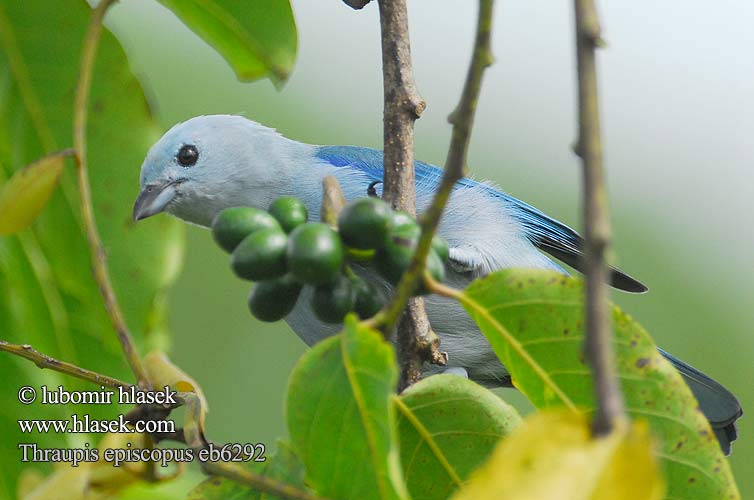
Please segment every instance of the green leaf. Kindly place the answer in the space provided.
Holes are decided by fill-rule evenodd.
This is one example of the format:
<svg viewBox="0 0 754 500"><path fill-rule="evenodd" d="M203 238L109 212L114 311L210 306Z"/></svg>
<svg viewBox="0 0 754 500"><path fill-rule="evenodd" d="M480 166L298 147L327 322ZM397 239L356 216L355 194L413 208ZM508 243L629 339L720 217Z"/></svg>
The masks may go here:
<svg viewBox="0 0 754 500"><path fill-rule="evenodd" d="M129 215L138 189L139 167L152 143L160 136L139 84L130 72L125 54L108 30L103 31L92 83L88 141L88 160L95 215L109 263L113 283L127 321L141 351L166 345L165 290L180 269L183 227L178 221L159 216L134 226ZM0 336L7 341L31 344L42 352L124 380L133 380L91 274L91 259L78 208L76 173L73 168L63 170L59 185L31 228L9 237L0 237ZM0 0L0 183L29 163L72 144L72 111L83 40L92 10L84 0L61 0L52 5L46 0ZM113 418L118 412L114 406L75 408L58 405L20 405L13 391L0 391L0 434L6 437L0 444L0 498L15 498L15 484L22 468L16 443L30 440L19 432L17 419L70 418L72 411L86 412L94 419ZM63 385L68 390L92 389L93 385L47 370L41 370L31 363L3 354L0 358L0 379L38 387ZM80 447L85 435L36 434L32 438L41 447ZM51 470L51 464L34 464L35 468Z"/></svg>
<svg viewBox="0 0 754 500"><path fill-rule="evenodd" d="M259 500L259 492L231 480L217 476L213 476L206 479L189 492L186 500Z"/></svg>
<svg viewBox="0 0 754 500"><path fill-rule="evenodd" d="M463 377L439 374L429 377L413 385L395 399L398 417L397 423L403 472L412 499L446 499L466 480L471 472L484 462L500 439L508 435L520 422L520 417L514 408L503 401L490 391Z"/></svg>
<svg viewBox="0 0 754 500"><path fill-rule="evenodd" d="M57 185L65 164L65 157L72 154L73 150L68 150L43 157L14 174L7 182L0 186L0 213L2 217L0 221L0 236L12 234L29 226L46 205Z"/></svg>
<svg viewBox="0 0 754 500"><path fill-rule="evenodd" d="M270 76L276 84L285 81L291 73L295 60L297 44L297 32L291 7L288 0L256 0L252 1L236 0L223 1L213 0L158 0L168 8L192 30L220 53L228 62L234 70L239 80L248 81Z"/></svg>
<svg viewBox="0 0 754 500"><path fill-rule="evenodd" d="M551 271L535 270L505 270L476 281L465 290L460 301L480 327L498 356L511 374L515 385L539 408L563 406L590 412L595 410L591 374L583 356L583 286L581 281ZM644 329L625 313L613 307L613 318L618 373L629 414L634 418L647 420L653 432L661 441L658 452L668 483L668 497L689 499L738 498L739 494L729 467L709 426L690 391L677 371L659 354L653 341Z"/></svg>
<svg viewBox="0 0 754 500"><path fill-rule="evenodd" d="M293 447L304 463L307 471L307 482L318 494L332 498L387 499L407 497L400 473L398 452L393 417L394 409L390 399L397 382L396 362L392 346L384 341L378 332L358 325L354 315L348 315L342 332L317 344L300 359L291 376L287 398L287 421Z"/></svg>
<svg viewBox="0 0 754 500"><path fill-rule="evenodd" d="M210 477L201 483L189 493L187 500L278 500L279 497L252 489L233 481L219 477ZM307 490L304 481L304 466L291 448L290 444L280 439L277 444L277 453L272 457L268 458L262 474L279 481L283 484L296 487L302 490Z"/></svg>
<svg viewBox="0 0 754 500"><path fill-rule="evenodd" d="M658 500L663 498L664 486L658 463L652 452L652 442L646 423L620 424L609 435L598 438L592 438L588 419L582 414L556 410L533 414L508 438L500 443L490 460L474 474L468 484L452 500L475 500L485 498L497 498L511 500L567 499L572 500Z"/></svg>
<svg viewBox="0 0 754 500"><path fill-rule="evenodd" d="M305 490L306 488L304 479L305 475L305 469L303 464L294 452L291 446L287 441L279 440L277 444L277 451L274 457L269 461L265 468L264 475L281 481L289 485L295 486ZM279 497L272 495L268 493L260 492L259 500L277 500Z"/></svg>

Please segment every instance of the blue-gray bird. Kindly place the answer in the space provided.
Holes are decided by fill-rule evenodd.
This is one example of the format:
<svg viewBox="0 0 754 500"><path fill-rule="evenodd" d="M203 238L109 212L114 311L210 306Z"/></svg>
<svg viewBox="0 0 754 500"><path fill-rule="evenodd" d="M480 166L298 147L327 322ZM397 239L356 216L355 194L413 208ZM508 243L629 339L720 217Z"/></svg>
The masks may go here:
<svg viewBox="0 0 754 500"><path fill-rule="evenodd" d="M308 145L286 138L271 129L240 116L215 115L196 117L172 127L152 148L142 166L140 181L141 190L135 203L133 215L136 221L164 211L196 225L208 227L217 213L228 207L249 206L266 209L273 200L284 195L296 196L305 204L313 220L319 219L322 178L331 174L338 179L347 200L367 196L368 189L383 178L383 155L381 151L364 147ZM576 232L533 207L506 194L491 185L465 178L456 185L438 230L451 246L447 282L461 289L475 278L503 268L543 268L566 272L551 256L577 269L581 269L582 239ZM442 350L449 354L447 370L464 375L487 386L510 385L510 377L473 321L455 301L433 295L426 298L429 321L441 339ZM714 380L665 352L661 352L683 376L710 422L724 452L728 454L737 434L735 422L743 413L735 396ZM302 340L310 345L338 331L338 327L320 322L310 310L308 297L302 296L286 321ZM415 165L418 212L428 206L442 175L440 168L417 161ZM634 293L646 292L645 286L617 269L611 269L611 284L618 289ZM391 289L376 273L365 267L355 271L379 286L382 294L388 295ZM430 366L428 373L438 369Z"/></svg>

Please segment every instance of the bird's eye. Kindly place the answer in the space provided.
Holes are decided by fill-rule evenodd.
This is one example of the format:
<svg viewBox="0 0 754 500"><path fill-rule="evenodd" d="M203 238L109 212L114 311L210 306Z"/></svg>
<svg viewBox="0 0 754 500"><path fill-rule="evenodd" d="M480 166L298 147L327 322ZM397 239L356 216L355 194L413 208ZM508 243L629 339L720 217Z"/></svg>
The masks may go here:
<svg viewBox="0 0 754 500"><path fill-rule="evenodd" d="M185 167L189 167L195 165L199 157L199 153L195 145L187 144L182 146L176 156L177 160L179 164Z"/></svg>

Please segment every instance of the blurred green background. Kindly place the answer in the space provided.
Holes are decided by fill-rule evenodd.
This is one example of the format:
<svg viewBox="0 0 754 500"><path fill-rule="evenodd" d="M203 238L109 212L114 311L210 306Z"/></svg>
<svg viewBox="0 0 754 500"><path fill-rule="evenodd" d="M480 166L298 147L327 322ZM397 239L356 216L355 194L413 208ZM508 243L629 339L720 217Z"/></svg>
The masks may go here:
<svg viewBox="0 0 754 500"><path fill-rule="evenodd" d="M649 285L651 292L640 297L614 293L615 300L638 319L663 347L718 379L740 397L745 410L754 408L754 293L752 289L754 178L751 174L754 72L748 52L754 41L748 21L754 14L754 6L731 2L685 2L682 7L639 1L627 3L600 2L608 48L599 54L603 129L614 220L616 260L621 267ZM239 84L226 62L153 0L131 0L115 5L106 23L118 35L163 127L199 114L240 113L303 142L382 146L382 97L377 4L356 13L337 1L292 1L299 31L299 56L292 78L280 93L268 82ZM476 177L494 180L506 191L579 228L580 169L570 147L575 135L575 81L571 14L567 2L517 1L497 5L494 45L496 64L487 72L470 153L470 166ZM232 276L226 259L203 229L189 228L185 268L169 299L173 334L172 359L199 380L209 400L208 433L216 441L273 443L284 432L283 399L288 374L305 345L284 325L267 326L250 318L244 301L249 287ZM409 4L416 80L429 108L416 126L417 157L442 165L451 131L445 120L459 96L472 41L475 10L468 1L415 0ZM754 495L754 478L749 472L754 456L754 432L747 413L740 422L740 435L731 460L744 499ZM527 406L515 391L501 391L502 397Z"/></svg>

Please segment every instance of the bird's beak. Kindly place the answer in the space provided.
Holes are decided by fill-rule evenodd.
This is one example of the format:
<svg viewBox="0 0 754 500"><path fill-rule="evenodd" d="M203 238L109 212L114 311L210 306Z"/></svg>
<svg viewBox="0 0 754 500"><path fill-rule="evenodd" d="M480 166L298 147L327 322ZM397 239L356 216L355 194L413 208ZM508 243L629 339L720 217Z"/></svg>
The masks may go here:
<svg viewBox="0 0 754 500"><path fill-rule="evenodd" d="M136 199L133 210L133 217L134 223L163 211L169 202L173 200L176 195L176 184L173 180L160 184L151 184L144 186Z"/></svg>

